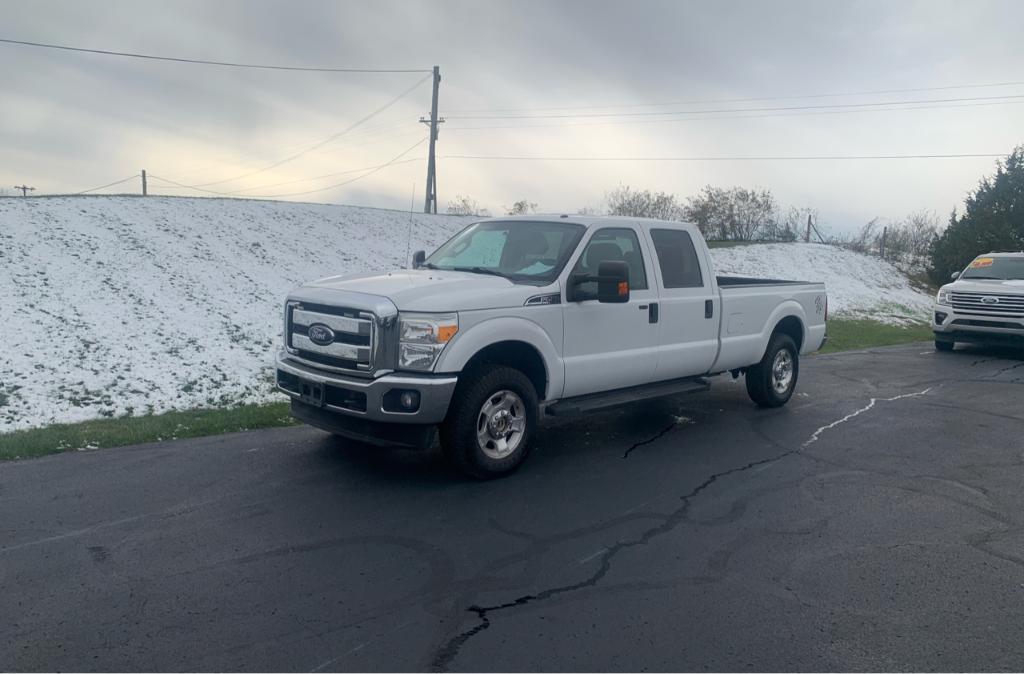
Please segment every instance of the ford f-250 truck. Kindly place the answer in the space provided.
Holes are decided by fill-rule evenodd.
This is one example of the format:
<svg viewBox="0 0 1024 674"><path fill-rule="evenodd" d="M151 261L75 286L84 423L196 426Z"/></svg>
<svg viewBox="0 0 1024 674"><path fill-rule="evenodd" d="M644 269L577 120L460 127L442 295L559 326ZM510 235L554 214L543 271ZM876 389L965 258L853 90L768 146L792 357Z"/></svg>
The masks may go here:
<svg viewBox="0 0 1024 674"><path fill-rule="evenodd" d="M933 317L935 348L940 351L952 351L956 342L991 343L1005 345L1024 346L1024 253L991 253L977 257L963 271L952 274L953 283L945 285L938 292Z"/></svg>
<svg viewBox="0 0 1024 674"><path fill-rule="evenodd" d="M479 478L511 472L525 459L542 415L570 415L643 399L707 390L709 377L721 373L744 374L748 394L758 406L777 407L789 401L798 380L800 355L818 350L825 338L826 296L824 284L715 276L709 251L696 225L634 218L555 215L488 219L468 226L427 257L422 250L414 255L412 269L325 278L300 287L288 296L284 311L284 346L276 358L276 386L291 398L291 413L295 418L338 435L380 445L430 446L438 427L443 451L459 468Z"/></svg>

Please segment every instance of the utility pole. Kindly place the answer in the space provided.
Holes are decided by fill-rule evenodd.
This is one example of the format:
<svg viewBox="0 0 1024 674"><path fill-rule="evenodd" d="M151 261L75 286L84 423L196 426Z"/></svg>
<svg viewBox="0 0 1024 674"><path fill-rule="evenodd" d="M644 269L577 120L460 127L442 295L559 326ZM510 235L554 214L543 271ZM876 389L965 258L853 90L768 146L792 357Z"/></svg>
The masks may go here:
<svg viewBox="0 0 1024 674"><path fill-rule="evenodd" d="M147 196L148 192L147 191L147 182L146 171L144 168L141 172L142 194L143 196Z"/></svg>
<svg viewBox="0 0 1024 674"><path fill-rule="evenodd" d="M883 228L883 233L881 238L880 249L880 257L885 260L886 252L887 226Z"/></svg>
<svg viewBox="0 0 1024 674"><path fill-rule="evenodd" d="M35 191L36 188L28 186L23 184L22 186L14 186L14 189L22 190L23 197L27 196L27 191Z"/></svg>
<svg viewBox="0 0 1024 674"><path fill-rule="evenodd" d="M811 214L808 214L807 219L807 228L805 238L805 242L809 244L811 234L812 222L812 218Z"/></svg>
<svg viewBox="0 0 1024 674"><path fill-rule="evenodd" d="M428 124L430 128L430 134L424 213L437 213L436 159L435 146L438 136L438 124L443 123L444 119L438 119L438 94L440 81L439 66L433 66L433 88L430 118L420 117L420 123Z"/></svg>

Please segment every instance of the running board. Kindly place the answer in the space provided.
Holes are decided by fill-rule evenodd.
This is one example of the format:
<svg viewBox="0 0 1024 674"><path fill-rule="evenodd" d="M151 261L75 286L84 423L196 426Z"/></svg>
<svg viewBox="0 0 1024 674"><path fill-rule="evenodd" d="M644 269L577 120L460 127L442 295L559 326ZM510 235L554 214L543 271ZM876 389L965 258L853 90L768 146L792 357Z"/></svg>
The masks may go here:
<svg viewBox="0 0 1024 674"><path fill-rule="evenodd" d="M553 416L570 416L635 402L657 398L708 391L710 383L704 378L687 378L665 381L575 397L560 400L545 407L545 414Z"/></svg>

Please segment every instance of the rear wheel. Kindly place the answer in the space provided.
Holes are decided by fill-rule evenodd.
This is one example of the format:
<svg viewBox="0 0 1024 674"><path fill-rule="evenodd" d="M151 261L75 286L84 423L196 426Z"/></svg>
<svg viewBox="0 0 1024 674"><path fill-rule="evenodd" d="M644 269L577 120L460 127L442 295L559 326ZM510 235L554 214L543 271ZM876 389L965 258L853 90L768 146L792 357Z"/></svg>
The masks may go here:
<svg viewBox="0 0 1024 674"><path fill-rule="evenodd" d="M485 365L465 372L454 394L448 415L440 430L441 446L447 457L457 468L477 478L497 477L515 470L526 458L539 415L536 391L528 378L518 370L503 366Z"/></svg>
<svg viewBox="0 0 1024 674"><path fill-rule="evenodd" d="M787 403L795 389L799 372L799 355L795 342L787 334L777 333L770 339L767 350L759 363L747 369L746 376L746 386L749 397L760 407L778 407Z"/></svg>
<svg viewBox="0 0 1024 674"><path fill-rule="evenodd" d="M940 339L936 336L935 343L935 348L937 351L946 352L953 351L955 344L955 342L951 340Z"/></svg>

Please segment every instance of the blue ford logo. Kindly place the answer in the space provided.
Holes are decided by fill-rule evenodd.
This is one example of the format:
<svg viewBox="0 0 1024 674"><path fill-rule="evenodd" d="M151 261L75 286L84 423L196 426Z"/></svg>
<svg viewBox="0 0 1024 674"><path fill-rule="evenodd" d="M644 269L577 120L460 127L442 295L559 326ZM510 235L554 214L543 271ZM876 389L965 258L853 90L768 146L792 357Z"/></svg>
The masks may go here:
<svg viewBox="0 0 1024 674"><path fill-rule="evenodd" d="M317 323L309 326L307 334L309 339L315 344L322 346L330 345L335 340L335 333L330 327L324 324Z"/></svg>

